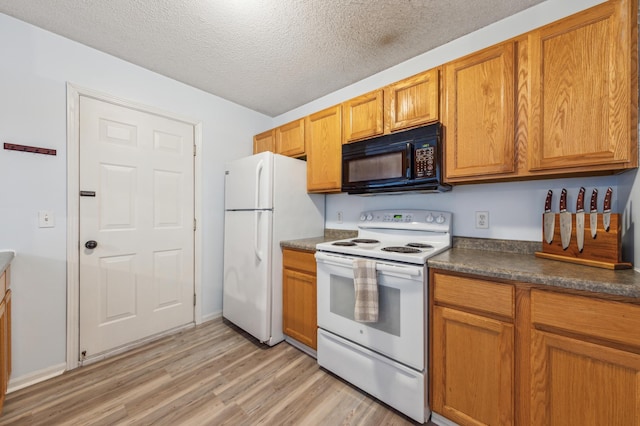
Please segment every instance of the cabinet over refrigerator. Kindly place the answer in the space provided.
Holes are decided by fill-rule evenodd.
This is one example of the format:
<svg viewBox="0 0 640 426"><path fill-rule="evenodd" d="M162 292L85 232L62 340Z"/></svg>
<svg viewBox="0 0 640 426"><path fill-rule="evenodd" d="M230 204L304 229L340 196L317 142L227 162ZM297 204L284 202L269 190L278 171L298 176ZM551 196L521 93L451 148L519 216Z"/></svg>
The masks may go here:
<svg viewBox="0 0 640 426"><path fill-rule="evenodd" d="M264 152L228 163L225 168L225 215L224 238L223 317L240 327L270 347L285 339L282 329L282 254L279 241L321 236L324 231L324 195L306 193L306 162L268 152Z"/></svg>

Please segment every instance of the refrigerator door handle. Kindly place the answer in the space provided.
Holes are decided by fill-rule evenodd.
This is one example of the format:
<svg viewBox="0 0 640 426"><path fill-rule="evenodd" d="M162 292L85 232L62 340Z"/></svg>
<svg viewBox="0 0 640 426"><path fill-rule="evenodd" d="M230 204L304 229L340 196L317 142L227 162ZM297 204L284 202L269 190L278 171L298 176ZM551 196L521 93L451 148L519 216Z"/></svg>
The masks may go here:
<svg viewBox="0 0 640 426"><path fill-rule="evenodd" d="M256 166L255 175L255 208L258 209L260 208L259 202L260 200L260 196L261 188L260 184L262 172L264 164L263 160L260 160Z"/></svg>
<svg viewBox="0 0 640 426"><path fill-rule="evenodd" d="M262 253L259 246L259 228L260 216L263 212L257 209L254 213L254 251L256 256L259 261L262 261Z"/></svg>

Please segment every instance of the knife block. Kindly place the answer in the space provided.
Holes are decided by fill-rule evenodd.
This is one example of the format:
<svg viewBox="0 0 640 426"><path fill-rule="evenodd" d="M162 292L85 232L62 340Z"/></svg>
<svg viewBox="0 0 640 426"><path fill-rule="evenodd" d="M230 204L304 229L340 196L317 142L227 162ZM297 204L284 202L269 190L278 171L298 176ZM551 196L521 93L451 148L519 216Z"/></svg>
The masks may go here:
<svg viewBox="0 0 640 426"><path fill-rule="evenodd" d="M534 253L537 257L562 261L597 267L609 269L627 269L632 267L632 263L622 262L621 237L621 222L619 214L611 214L610 230L606 232L603 225L602 213L597 213L597 232L595 240L591 235L590 224L590 214L585 212L584 244L582 253L578 249L576 235L576 215L571 213L572 227L570 243L566 250L562 247L560 228L560 214L555 214L555 226L553 239L551 243L547 243L544 239L544 228L543 232L542 251Z"/></svg>

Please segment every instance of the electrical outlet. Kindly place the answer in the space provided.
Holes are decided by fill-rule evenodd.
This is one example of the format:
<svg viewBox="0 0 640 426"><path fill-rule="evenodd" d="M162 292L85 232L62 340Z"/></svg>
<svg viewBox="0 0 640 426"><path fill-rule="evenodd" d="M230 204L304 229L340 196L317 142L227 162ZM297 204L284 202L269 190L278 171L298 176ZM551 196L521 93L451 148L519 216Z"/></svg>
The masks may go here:
<svg viewBox="0 0 640 426"><path fill-rule="evenodd" d="M337 223L342 223L343 221L343 213L342 211L338 211L337 214Z"/></svg>
<svg viewBox="0 0 640 426"><path fill-rule="evenodd" d="M488 229L489 227L489 212L487 211L477 211L476 214L476 218L475 227L478 229Z"/></svg>

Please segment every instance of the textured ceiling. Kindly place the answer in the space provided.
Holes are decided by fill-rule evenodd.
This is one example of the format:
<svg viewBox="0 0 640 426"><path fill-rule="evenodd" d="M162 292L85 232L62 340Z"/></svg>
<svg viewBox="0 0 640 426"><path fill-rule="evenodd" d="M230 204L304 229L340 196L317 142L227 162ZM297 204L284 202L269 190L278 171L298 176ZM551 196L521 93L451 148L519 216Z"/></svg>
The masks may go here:
<svg viewBox="0 0 640 426"><path fill-rule="evenodd" d="M19 19L270 116L276 116L376 73L543 1L537 0L194 0L0 0L0 12Z"/></svg>

